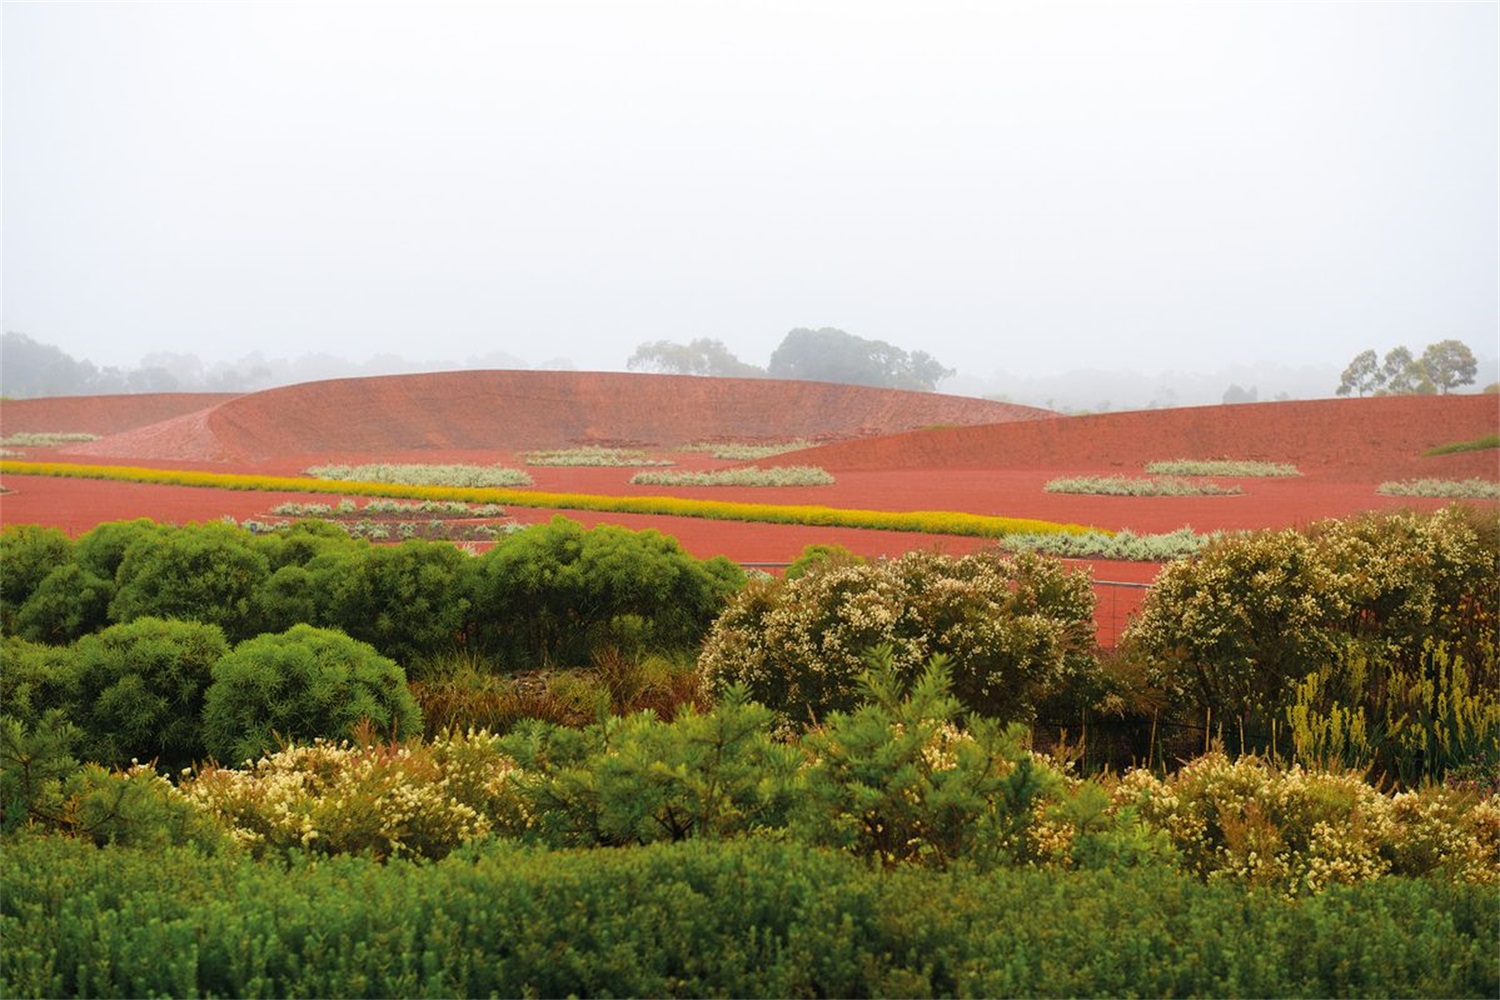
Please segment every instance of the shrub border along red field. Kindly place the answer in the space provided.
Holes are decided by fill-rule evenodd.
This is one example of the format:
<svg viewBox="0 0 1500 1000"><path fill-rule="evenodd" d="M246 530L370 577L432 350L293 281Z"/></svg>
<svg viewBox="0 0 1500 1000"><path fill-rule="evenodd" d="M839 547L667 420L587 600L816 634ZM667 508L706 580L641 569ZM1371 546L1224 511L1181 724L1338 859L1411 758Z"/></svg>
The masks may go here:
<svg viewBox="0 0 1500 1000"><path fill-rule="evenodd" d="M661 496L621 496L544 492L496 488L444 487L119 466L0 460L0 475L62 477L220 489L389 497L504 504L519 507L643 514L766 523L877 529L920 533L996 538L1011 534L1114 534L1104 529L1077 524L949 511L881 511L809 505L786 505L701 500Z"/></svg>

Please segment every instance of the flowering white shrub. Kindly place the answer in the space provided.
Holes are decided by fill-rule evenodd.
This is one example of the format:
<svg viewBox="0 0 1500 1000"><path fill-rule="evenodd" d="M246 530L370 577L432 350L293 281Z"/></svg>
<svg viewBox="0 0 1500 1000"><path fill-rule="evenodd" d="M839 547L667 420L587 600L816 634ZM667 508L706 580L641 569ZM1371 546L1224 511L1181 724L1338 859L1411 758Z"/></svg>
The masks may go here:
<svg viewBox="0 0 1500 1000"><path fill-rule="evenodd" d="M410 855L440 858L461 843L486 835L498 823L513 823L517 800L509 792L508 784L517 770L512 760L496 749L496 738L484 731L422 744L354 744L319 741L266 755L244 770L212 767L183 781L181 791L226 826L233 838L256 854L302 848L329 853L368 853L378 858Z"/></svg>
<svg viewBox="0 0 1500 1000"><path fill-rule="evenodd" d="M1164 780L1145 770L1130 771L1112 790L1116 808L1130 807L1147 823L1165 831L1188 869L1201 877L1270 887L1290 895L1312 894L1333 883L1354 883L1385 875L1442 873L1459 880L1488 883L1500 881L1500 796L1481 797L1436 786L1385 796L1357 774L1305 770L1295 764L1283 770L1260 758L1247 756L1233 761L1217 751L1200 757Z"/></svg>
<svg viewBox="0 0 1500 1000"><path fill-rule="evenodd" d="M700 657L700 667L715 686L745 683L753 697L799 725L854 706L867 655L878 646L889 646L900 674L909 681L934 654L946 654L951 665L953 691L967 709L1004 719L1027 719L1040 699L1093 668L1093 592L1086 575L1067 573L1056 559L1024 553L1013 558L991 552L956 558L916 551L882 564L822 561L794 580L753 582L737 595L713 626Z"/></svg>

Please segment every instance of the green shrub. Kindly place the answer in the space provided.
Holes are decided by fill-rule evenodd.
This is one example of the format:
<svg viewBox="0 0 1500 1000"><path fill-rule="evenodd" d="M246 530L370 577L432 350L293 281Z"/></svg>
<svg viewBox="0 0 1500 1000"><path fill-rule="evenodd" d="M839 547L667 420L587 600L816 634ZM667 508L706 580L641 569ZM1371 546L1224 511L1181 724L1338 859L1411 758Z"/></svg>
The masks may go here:
<svg viewBox="0 0 1500 1000"><path fill-rule="evenodd" d="M693 841L611 851L555 852L499 844L467 849L437 863L352 859L290 865L176 849L94 848L74 841L36 838L9 845L3 856L4 909L0 911L0 992L10 995L396 996L1491 996L1500 974L1500 916L1490 887L1388 878L1291 901L1154 868L1115 872L871 870L853 858L783 843Z"/></svg>
<svg viewBox="0 0 1500 1000"><path fill-rule="evenodd" d="M253 612L253 593L270 572L268 558L252 544L251 536L240 529L212 522L144 534L133 541L126 550L115 575L116 591L109 608L110 618L120 623L147 616L195 621L220 626L231 640L249 637L260 631Z"/></svg>
<svg viewBox="0 0 1500 1000"><path fill-rule="evenodd" d="M799 828L807 842L841 849L888 867L907 862L943 867L963 862L985 869L1000 863L1032 860L1030 836L1035 804L1058 785L1058 777L1039 765L1021 748L1024 728L972 717L966 732L955 727L961 706L951 694L946 657L935 656L908 691L889 647L881 647L871 654L871 669L860 678L865 703L851 713L833 712L824 727L809 732L804 740L812 760L799 801L801 808Z"/></svg>
<svg viewBox="0 0 1500 1000"><path fill-rule="evenodd" d="M612 717L579 731L543 724L522 727L501 742L523 769L515 780L527 822L523 833L557 846L617 846L699 838L718 839L783 827L795 790L794 778L802 757L794 749L771 740L772 712L747 700L743 688L731 688L712 711L700 714L687 707L669 723L651 713Z"/></svg>
<svg viewBox="0 0 1500 1000"><path fill-rule="evenodd" d="M38 641L56 644L67 643L100 629L109 624L108 609L114 593L113 582L95 575L73 561L55 568L37 585L16 614L15 627L17 634Z"/></svg>
<svg viewBox="0 0 1500 1000"><path fill-rule="evenodd" d="M580 524L559 516L548 523L506 538L473 563L470 633L481 648L492 650L514 665L587 665L596 649L614 645L628 652L649 649L664 653L696 646L729 596L743 584L743 572L723 557L700 561L684 553L676 540L652 530L634 531L606 524L586 531Z"/></svg>
<svg viewBox="0 0 1500 1000"><path fill-rule="evenodd" d="M1400 690L1429 692L1412 696L1428 716L1457 691L1454 673L1444 673L1426 651L1439 642L1460 659L1475 691L1500 689L1492 640L1500 601L1500 550L1492 543L1496 528L1487 515L1450 507L1430 515L1401 512L1316 523L1305 533L1289 530L1219 537L1194 558L1165 566L1124 637L1127 651L1148 664L1147 681L1164 691L1183 716L1222 725L1230 738L1245 737L1252 746L1266 747L1308 675L1321 676L1320 695L1305 697L1310 726L1324 726L1336 704L1345 723L1360 708L1370 726L1407 714L1396 694ZM1459 760L1423 758L1441 769ZM1433 735L1438 730L1425 724L1413 728Z"/></svg>
<svg viewBox="0 0 1500 1000"><path fill-rule="evenodd" d="M160 536L173 530L146 517L128 521L106 522L97 525L77 539L74 546L74 562L94 576L113 582L128 549L138 541Z"/></svg>
<svg viewBox="0 0 1500 1000"><path fill-rule="evenodd" d="M205 696L216 665L229 650L222 631L217 626L147 617L111 627L80 640L73 649L75 696L74 716L84 733L82 748L85 758L114 768L136 761L156 761L174 770L204 757L202 718Z"/></svg>
<svg viewBox="0 0 1500 1000"><path fill-rule="evenodd" d="M81 766L75 755L82 734L61 708L50 708L25 720L0 712L0 831L8 833L27 825L53 827L61 826L66 815L64 784L76 774Z"/></svg>
<svg viewBox="0 0 1500 1000"><path fill-rule="evenodd" d="M70 715L77 701L76 661L73 648L45 645L11 636L0 639L0 713L11 716L29 725L37 721L46 710L59 709Z"/></svg>
<svg viewBox="0 0 1500 1000"><path fill-rule="evenodd" d="M1347 615L1350 607L1340 590L1338 576L1303 533L1289 529L1220 537L1209 543L1196 557L1166 565L1125 633L1125 644L1151 662L1149 680L1198 719L1218 720L1234 731L1235 720L1252 725L1256 720L1267 727L1307 668L1334 656L1340 645L1329 626Z"/></svg>
<svg viewBox="0 0 1500 1000"><path fill-rule="evenodd" d="M879 565L819 562L798 579L750 582L715 622L701 653L700 665L714 685L747 684L752 696L797 726L855 706L866 654L877 646L890 645L900 674L909 681L935 653L949 656L955 693L967 709L1000 719L1029 720L1040 700L1086 678L1094 670L1094 596L1087 575L1067 572L1058 560L1024 553L1012 558L991 552L956 558L917 551Z"/></svg>
<svg viewBox="0 0 1500 1000"><path fill-rule="evenodd" d="M278 742L347 738L358 721L367 720L382 737L413 736L422 731L420 712L405 683L403 669L367 645L338 632L302 624L279 634L266 634L239 644L213 667L213 680L207 691L203 717L204 740L210 755L226 763L253 760L277 748Z"/></svg>
<svg viewBox="0 0 1500 1000"><path fill-rule="evenodd" d="M73 543L60 529L27 524L12 524L0 528L0 563L5 569L0 575L0 625L6 633L14 632L16 615L27 600L48 575L71 560Z"/></svg>
<svg viewBox="0 0 1500 1000"><path fill-rule="evenodd" d="M356 575L345 581L329 611L329 623L403 664L457 645L469 615L469 558L451 544L413 540L389 547L373 547L364 551L356 569L352 561L342 564Z"/></svg>
<svg viewBox="0 0 1500 1000"><path fill-rule="evenodd" d="M1297 686L1291 703L1285 710L1287 734L1296 757L1309 765L1367 769L1376 775L1409 788L1431 780L1464 780L1500 789L1500 693L1493 640L1473 667L1442 643L1427 646L1415 660L1385 656L1357 646L1335 661L1307 674Z"/></svg>
<svg viewBox="0 0 1500 1000"><path fill-rule="evenodd" d="M805 547L799 555L788 566L784 574L784 579L793 580L805 575L814 568L826 564L851 564L862 563L866 561L845 547L837 544L813 544Z"/></svg>

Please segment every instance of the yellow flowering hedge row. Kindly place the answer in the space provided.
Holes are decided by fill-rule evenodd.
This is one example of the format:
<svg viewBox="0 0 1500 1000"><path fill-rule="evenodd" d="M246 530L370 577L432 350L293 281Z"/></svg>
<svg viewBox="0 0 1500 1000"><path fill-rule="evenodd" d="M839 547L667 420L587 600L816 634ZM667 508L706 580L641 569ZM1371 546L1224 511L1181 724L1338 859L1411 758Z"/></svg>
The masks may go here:
<svg viewBox="0 0 1500 1000"><path fill-rule="evenodd" d="M222 489L388 497L500 504L521 507L659 515L766 523L873 529L998 538L1013 533L1045 534L1102 532L1097 528L1076 524L948 511L881 511L809 505L784 505L700 500L660 496L621 496L525 491L499 488L427 486L136 467L0 460L0 474L66 477Z"/></svg>

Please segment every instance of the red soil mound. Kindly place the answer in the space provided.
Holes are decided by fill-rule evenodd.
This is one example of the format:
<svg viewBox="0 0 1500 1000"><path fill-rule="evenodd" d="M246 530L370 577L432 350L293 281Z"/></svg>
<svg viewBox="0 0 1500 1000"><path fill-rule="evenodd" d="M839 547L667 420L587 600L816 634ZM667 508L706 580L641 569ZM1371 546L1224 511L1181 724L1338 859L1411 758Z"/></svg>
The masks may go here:
<svg viewBox="0 0 1500 1000"><path fill-rule="evenodd" d="M0 404L0 430L5 434L44 432L84 432L103 436L127 431L218 405L236 397L231 393L168 393L154 394L83 396L8 400Z"/></svg>
<svg viewBox="0 0 1500 1000"><path fill-rule="evenodd" d="M138 459L259 461L286 455L389 454L426 450L530 449L589 444L669 447L704 440L766 441L802 438L825 441L901 432L926 426L987 424L1049 416L1046 410L978 399L824 383L611 373L480 371L349 379L302 384L235 397L214 407L68 450L75 453Z"/></svg>
<svg viewBox="0 0 1500 1000"><path fill-rule="evenodd" d="M1500 431L1500 398L1493 394L1300 401L1142 411L921 431L869 440L838 443L800 454L798 458L834 471L974 468L1095 470L1102 474L1141 474L1145 462L1186 458L1256 460L1295 464L1304 474L1337 480L1389 479L1422 476L1495 478L1497 455L1493 449L1426 458L1423 453L1434 446L1480 438Z"/></svg>

